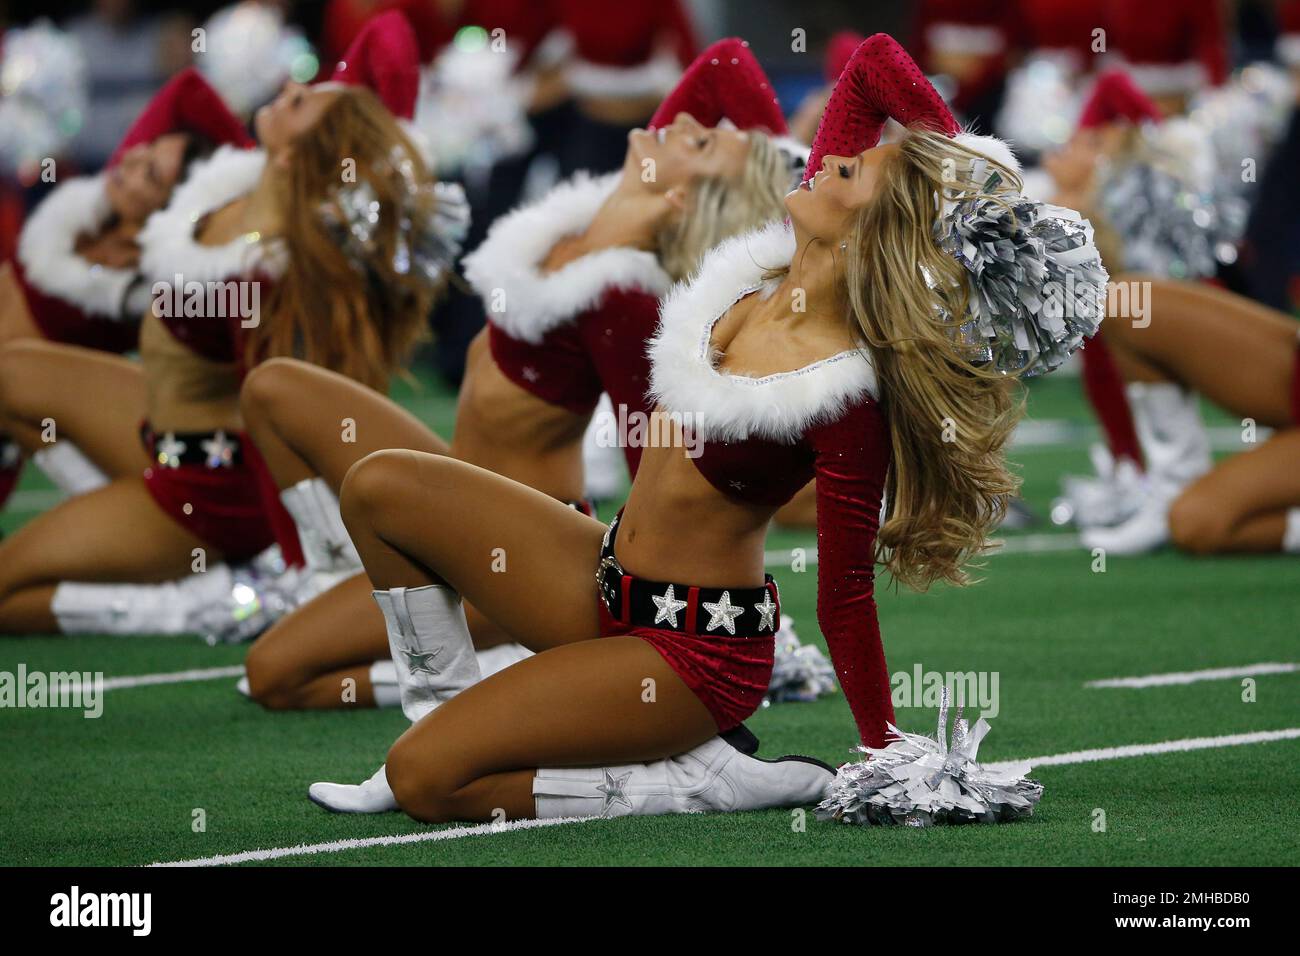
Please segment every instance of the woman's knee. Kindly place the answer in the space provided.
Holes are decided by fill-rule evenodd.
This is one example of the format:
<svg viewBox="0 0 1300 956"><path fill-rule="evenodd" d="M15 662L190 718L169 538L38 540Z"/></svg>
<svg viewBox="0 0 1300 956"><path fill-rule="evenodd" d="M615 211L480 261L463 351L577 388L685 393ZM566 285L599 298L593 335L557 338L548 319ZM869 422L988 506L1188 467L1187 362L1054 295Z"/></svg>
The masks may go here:
<svg viewBox="0 0 1300 956"><path fill-rule="evenodd" d="M1185 552L1197 555L1205 555L1217 553L1223 550L1231 528L1231 517L1221 505L1217 506L1209 496L1192 492L1181 495L1171 506L1168 518L1171 538L1176 547Z"/></svg>
<svg viewBox="0 0 1300 956"><path fill-rule="evenodd" d="M292 358L276 357L262 362L250 371L241 386L240 395L241 414L250 431L262 422L275 421L277 410L290 403L301 401L305 375L310 366Z"/></svg>
<svg viewBox="0 0 1300 956"><path fill-rule="evenodd" d="M439 759L420 743L417 735L408 731L390 748L385 766L388 783L400 808L414 819L428 823L445 823L459 819L453 796L460 786L455 780L449 760Z"/></svg>
<svg viewBox="0 0 1300 956"><path fill-rule="evenodd" d="M245 670L248 680L250 697L268 710L292 710L301 708L300 692L303 684L301 672L287 656L276 646L276 642L266 640L273 635L268 633L252 645L246 657Z"/></svg>

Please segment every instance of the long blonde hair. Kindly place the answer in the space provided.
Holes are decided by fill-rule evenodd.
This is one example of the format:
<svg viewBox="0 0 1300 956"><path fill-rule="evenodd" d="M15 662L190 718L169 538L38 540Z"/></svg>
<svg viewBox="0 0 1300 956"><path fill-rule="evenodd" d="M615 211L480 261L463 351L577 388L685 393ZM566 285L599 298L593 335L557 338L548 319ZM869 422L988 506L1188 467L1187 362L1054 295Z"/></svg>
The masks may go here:
<svg viewBox="0 0 1300 956"><path fill-rule="evenodd" d="M385 391L391 374L404 366L414 345L427 334L427 316L436 292L414 273L398 273L393 264L401 227L398 209L408 185L395 167L395 156L410 162L417 182L427 182L430 175L416 147L369 88L345 86L325 110L317 123L295 141L282 195L281 221L288 260L285 274L275 283L267 311L272 318L251 331L246 345L250 365L273 356L294 355ZM362 262L344 253L338 237L323 220L321 210L341 185L345 159L354 161L356 180L368 182L381 206L372 246Z"/></svg>
<svg viewBox="0 0 1300 956"><path fill-rule="evenodd" d="M895 578L920 591L939 580L957 584L970 583L965 567L987 548L987 541L1021 482L1009 470L1002 451L1024 409L1015 378L976 364L958 329L966 311L968 292L965 269L938 245L934 231L941 196L948 201L985 195L968 177L970 162L981 156L939 133L913 128L901 139L898 150L883 163L875 197L858 214L849 243L846 272L849 309L874 362L890 432L892 457L886 484L886 510L878 538L881 560ZM1020 189L1018 175L992 162L1008 189Z"/></svg>
<svg viewBox="0 0 1300 956"><path fill-rule="evenodd" d="M739 176L733 178L717 177L704 178L695 184L689 206L683 215L659 232L656 243L658 258L665 271L675 280L685 279L695 271L705 252L725 239L785 216L784 199L794 182L788 159L767 135L751 130L745 165Z"/></svg>

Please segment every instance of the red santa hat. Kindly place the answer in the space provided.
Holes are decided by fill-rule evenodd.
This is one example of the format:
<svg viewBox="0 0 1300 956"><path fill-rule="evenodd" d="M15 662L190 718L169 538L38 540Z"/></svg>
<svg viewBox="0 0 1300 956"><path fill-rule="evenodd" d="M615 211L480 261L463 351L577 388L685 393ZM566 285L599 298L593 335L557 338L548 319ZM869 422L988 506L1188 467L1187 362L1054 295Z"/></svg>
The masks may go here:
<svg viewBox="0 0 1300 956"><path fill-rule="evenodd" d="M698 49L691 21L682 0L619 0L613 14L609 0L552 0L559 24L573 42L573 57L566 72L566 82L577 95L602 96L632 96L661 95L672 87L683 67L692 61Z"/></svg>
<svg viewBox="0 0 1300 956"><path fill-rule="evenodd" d="M886 34L876 34L861 43L848 61L830 97L804 175L805 182L818 171L825 154L852 155L877 145L887 120L892 119L905 126L915 124L947 134L960 144L1016 172L1020 170L1019 162L1006 142L995 137L962 131L947 105L910 56L894 39Z"/></svg>
<svg viewBox="0 0 1300 956"><path fill-rule="evenodd" d="M231 145L241 148L250 148L255 145L244 124L226 105L217 92L195 68L189 66L172 77L141 112L113 153L108 165L115 165L128 150L137 145L152 142L161 136L173 133L188 133L208 139L214 146Z"/></svg>
<svg viewBox="0 0 1300 956"><path fill-rule="evenodd" d="M1135 125L1145 122L1160 122L1163 117L1161 110L1134 82L1126 71L1119 69L1113 69L1105 72L1099 77L1081 112L1078 127L1083 130L1119 121L1126 121Z"/></svg>
<svg viewBox="0 0 1300 956"><path fill-rule="evenodd" d="M405 16L397 10L389 10L369 20L335 67L329 82L370 87L395 117L408 120L413 119L419 84L419 49L414 31Z"/></svg>

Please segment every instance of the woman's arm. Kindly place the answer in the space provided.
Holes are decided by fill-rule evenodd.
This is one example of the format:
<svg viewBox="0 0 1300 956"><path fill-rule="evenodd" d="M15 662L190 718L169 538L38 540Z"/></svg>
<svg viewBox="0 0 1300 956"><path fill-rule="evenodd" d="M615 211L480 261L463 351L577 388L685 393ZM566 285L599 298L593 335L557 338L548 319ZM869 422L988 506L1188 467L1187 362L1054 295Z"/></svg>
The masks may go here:
<svg viewBox="0 0 1300 956"><path fill-rule="evenodd" d="M887 724L894 721L888 673L874 598L875 545L890 448L888 426L877 404L862 402L832 424L815 427L808 436L815 453L818 543L818 620L843 691L863 742L872 747L886 746Z"/></svg>
<svg viewBox="0 0 1300 956"><path fill-rule="evenodd" d="M659 106L649 124L651 129L669 124L680 113L685 112L704 126L714 127L725 117L741 129L763 129L775 135L787 133L786 121L768 78L745 42L737 38L729 38L713 43L691 63L674 89Z"/></svg>
<svg viewBox="0 0 1300 956"><path fill-rule="evenodd" d="M830 96L815 138L804 178L808 178L820 168L826 154L850 156L877 145L886 120L891 118L904 125L921 124L951 135L956 133L958 127L948 107L906 51L891 36L876 34L862 42L848 61Z"/></svg>

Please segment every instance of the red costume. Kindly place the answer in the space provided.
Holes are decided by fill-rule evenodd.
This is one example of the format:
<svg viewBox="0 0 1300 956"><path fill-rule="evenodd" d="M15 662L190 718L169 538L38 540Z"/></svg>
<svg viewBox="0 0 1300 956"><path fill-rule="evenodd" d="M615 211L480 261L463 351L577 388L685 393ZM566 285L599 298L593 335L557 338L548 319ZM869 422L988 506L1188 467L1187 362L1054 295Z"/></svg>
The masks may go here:
<svg viewBox="0 0 1300 956"><path fill-rule="evenodd" d="M692 283L678 286L664 302L660 327L650 346L651 398L664 412L692 413L695 437L704 441L701 455L694 460L702 475L721 493L738 501L771 507L781 505L815 477L818 523L818 620L863 741L883 747L892 713L889 681L874 600L875 541L892 445L870 356L864 349L849 350L800 369L754 379L716 369L712 327L741 297L763 291L765 272L792 259L795 234L785 223L774 223L756 232L726 241L709 253ZM829 100L804 177L810 178L826 154L853 155L876 145L887 118L954 134L958 128L946 106L908 55L891 38L879 34L862 43L847 64ZM761 702L754 657L762 655L770 669L773 644L732 643L705 624L706 640L685 638L675 627L657 639L642 632L715 714L722 729L747 717ZM1004 144L980 136L965 141L994 158L1010 156ZM737 691L717 696L708 688L726 685L732 672L742 674ZM735 624L739 627L764 612L740 606Z"/></svg>
<svg viewBox="0 0 1300 956"><path fill-rule="evenodd" d="M603 391L629 412L650 413L647 397L648 366L644 347L658 320L658 300L673 284L653 253L628 247L608 248L584 256L551 273L543 273L539 266L560 239L583 231L616 185L619 172L593 179L582 173L552 190L545 198L499 219L478 249L464 260L466 278L485 301L492 356L506 377L531 394L579 415L590 415ZM740 128L785 134L785 120L767 78L744 42L730 38L714 44L700 55L656 112L650 128L669 124L678 113L687 112L703 125L714 126L725 117ZM639 463L640 447L623 448L633 476Z"/></svg>
<svg viewBox="0 0 1300 956"><path fill-rule="evenodd" d="M1220 85L1229 73L1227 44L1223 24L1224 10L1217 0L1147 0L1139 4L1124 0L1110 0L1105 7L1108 51L1120 55L1137 84L1150 95L1188 94L1207 84Z"/></svg>
<svg viewBox="0 0 1300 956"><path fill-rule="evenodd" d="M567 73L568 85L577 96L638 96L659 95L672 87L680 70L694 59L698 49L691 24L681 0L620 0L615 14L606 0L552 0L561 26L573 39L573 60Z"/></svg>

